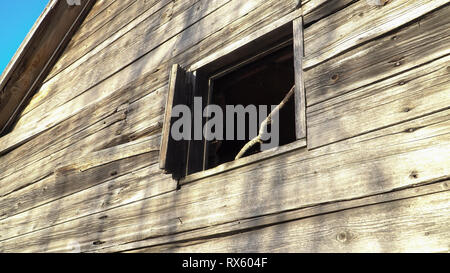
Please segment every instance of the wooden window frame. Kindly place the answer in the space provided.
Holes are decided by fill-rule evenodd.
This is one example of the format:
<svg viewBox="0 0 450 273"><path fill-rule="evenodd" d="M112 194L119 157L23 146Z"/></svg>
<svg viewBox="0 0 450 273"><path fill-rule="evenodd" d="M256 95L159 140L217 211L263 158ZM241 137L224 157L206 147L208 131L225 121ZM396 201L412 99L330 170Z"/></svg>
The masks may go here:
<svg viewBox="0 0 450 273"><path fill-rule="evenodd" d="M178 179L180 185L188 184L197 180L237 168L299 149L306 148L307 144L306 107L302 64L304 55L303 20L298 9L289 15L210 55L184 70L177 65L173 66L171 73L161 145L160 160L160 167L168 172L175 173L174 178ZM282 43L288 41L287 37L290 37L294 52L295 90L294 96L295 104L295 120L296 140L291 143L251 155L232 161L224 163L210 169L205 169L205 158L206 140L198 141L191 140L176 144L171 143L170 137L171 115L171 110L177 97L177 85L184 84L185 88L180 92L187 96L185 103L191 104L194 96L208 97L211 91L211 82L219 74L226 74L269 53ZM179 169L173 168L170 154L176 145L178 150L186 152L184 160L178 157L178 164L185 164ZM203 100L203 108L208 105L207 101Z"/></svg>

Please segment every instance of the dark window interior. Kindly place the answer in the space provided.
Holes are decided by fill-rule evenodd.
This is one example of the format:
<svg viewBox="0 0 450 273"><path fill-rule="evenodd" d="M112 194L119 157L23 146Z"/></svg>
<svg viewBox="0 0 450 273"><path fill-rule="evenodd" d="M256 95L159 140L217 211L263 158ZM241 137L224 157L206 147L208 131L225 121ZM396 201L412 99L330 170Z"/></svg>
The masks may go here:
<svg viewBox="0 0 450 273"><path fill-rule="evenodd" d="M224 109L225 105L241 105L245 106L252 104L257 106L262 105L268 105L268 114L271 110L270 105L278 105L294 84L294 68L293 45L289 44L254 61L238 68L220 77L213 80L212 85L213 87L210 94L210 103L219 105ZM248 117L246 117L246 123L247 129L246 136L246 140L216 140L208 142L206 146L206 169L211 168L226 162L232 161L244 145L250 140L248 130ZM289 102L280 110L280 146L290 143L296 140L295 127L294 100L292 97ZM260 145L258 144L246 153L245 156L260 152ZM224 137L226 134L226 128L224 128Z"/></svg>

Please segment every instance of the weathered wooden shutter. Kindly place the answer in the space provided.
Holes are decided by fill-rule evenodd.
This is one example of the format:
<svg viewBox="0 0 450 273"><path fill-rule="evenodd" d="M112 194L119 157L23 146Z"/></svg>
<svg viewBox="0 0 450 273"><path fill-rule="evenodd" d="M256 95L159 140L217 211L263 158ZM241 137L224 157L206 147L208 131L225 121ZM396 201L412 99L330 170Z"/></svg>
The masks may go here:
<svg viewBox="0 0 450 273"><path fill-rule="evenodd" d="M177 64L174 64L171 69L169 81L169 91L167 96L164 121L162 135L160 151L160 168L173 175L173 177L177 179L184 176L186 168L188 140L175 141L171 136L171 128L176 119L177 118L172 117L172 110L174 106L181 104L190 106L190 103L192 95L194 78L193 74L187 71Z"/></svg>
<svg viewBox="0 0 450 273"><path fill-rule="evenodd" d="M295 113L296 135L296 139L302 139L306 138L307 134L306 113L306 100L303 71L304 46L303 27L303 17L298 18L293 20L293 43L294 57L295 79L295 93L294 97L295 103Z"/></svg>

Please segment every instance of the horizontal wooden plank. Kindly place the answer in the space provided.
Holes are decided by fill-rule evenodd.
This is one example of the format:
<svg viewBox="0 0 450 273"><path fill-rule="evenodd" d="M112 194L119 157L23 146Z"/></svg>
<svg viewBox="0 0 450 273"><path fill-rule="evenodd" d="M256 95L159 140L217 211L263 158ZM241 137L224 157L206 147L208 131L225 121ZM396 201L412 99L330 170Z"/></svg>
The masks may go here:
<svg viewBox="0 0 450 273"><path fill-rule="evenodd" d="M0 220L0 228L3 232L0 235L0 241L17 236L42 229L63 222L72 220L101 212L107 214L108 210L134 202L143 199L159 195L176 190L177 182L171 179L169 175L162 174L156 164L149 161L148 164L143 166L142 168L121 176L115 177L100 184L81 191L53 201L16 215ZM52 183L49 182L40 184L40 189L52 187ZM26 196L21 196L20 202L27 202ZM38 206L37 200L32 200ZM78 178L71 181L78 182ZM56 209L58 208L72 208L70 209Z"/></svg>
<svg viewBox="0 0 450 273"><path fill-rule="evenodd" d="M166 245L150 248L139 249L131 252L226 252L324 252L362 252L366 253L381 252L450 252L450 228L448 224L450 220L450 193L448 189L443 192L352 209L342 211L280 224L220 238L205 239L197 241Z"/></svg>
<svg viewBox="0 0 450 273"><path fill-rule="evenodd" d="M313 0L303 4L302 5L303 16L305 25L309 25L325 17L330 15L343 8L359 0Z"/></svg>
<svg viewBox="0 0 450 273"><path fill-rule="evenodd" d="M447 181L439 182L428 185L401 190L353 200L348 200L327 204L286 212L282 212L272 215L267 215L255 218L240 220L218 226L207 227L200 230L195 230L184 233L171 235L170 238L160 237L150 239L98 250L102 252L118 252L122 251L129 252L152 252L164 249L181 247L175 251L182 250L184 245L200 243L209 240L201 239L210 235L215 238L225 237L238 232L242 233L248 230L256 230L258 227L263 228L296 220L301 220L319 215L326 215L330 213L388 202L440 192L448 190L448 179ZM209 242L214 241L217 239L210 239Z"/></svg>
<svg viewBox="0 0 450 273"><path fill-rule="evenodd" d="M64 177L72 174L76 175L80 172L83 172L94 167L99 166L122 159L132 157L141 154L159 150L159 138L152 136L145 138L113 147L98 151L77 159L69 159L59 164L60 165L55 171L56 176Z"/></svg>
<svg viewBox="0 0 450 273"><path fill-rule="evenodd" d="M184 51L180 51L178 55L173 54L174 63L178 63L193 70L194 70L207 63L231 52L246 42L252 41L278 27L301 15L301 10L292 10L293 5L290 2L266 1L244 16L239 18L221 29L202 40L197 44L188 48Z"/></svg>
<svg viewBox="0 0 450 273"><path fill-rule="evenodd" d="M93 186L127 174L157 162L159 153L158 152L160 136L152 136L140 140L99 151L77 159L67 159L66 165L60 166L55 170L55 174L51 173L48 177L21 189L17 190L6 196L0 198L0 218L5 218L63 197ZM73 181L79 181L74 184Z"/></svg>
<svg viewBox="0 0 450 273"><path fill-rule="evenodd" d="M102 104L87 109L78 116L70 119L24 146L26 152L27 146L37 146L41 148L30 155L20 149L5 156L2 167L3 171L0 176L0 196L5 196L16 190L21 189L53 173L55 168L65 160L69 153L73 156L82 157L90 152L124 143L153 132L158 132L161 128L164 99L164 87L127 106L127 96L118 97L117 94ZM118 108L108 109L108 102L113 102L118 100L125 102L124 107L117 111ZM10 164L6 159L13 159L17 156L20 164ZM137 111L144 107L150 112L143 115L144 111ZM60 139L54 138L62 133L67 135ZM99 119L94 125L89 126L95 119ZM75 128L79 124L81 128ZM76 129L80 131L71 131Z"/></svg>
<svg viewBox="0 0 450 273"><path fill-rule="evenodd" d="M119 17L123 17L121 14L131 6L139 5L143 9L140 11L145 11L145 6L141 3L137 4L143 0L129 0L127 1L106 1L110 3L103 3L103 9L94 14L93 20L86 19L80 27L79 31L74 35L71 42L66 49L69 49L79 44L94 33L101 34L96 31L109 24L110 24L113 19ZM128 20L130 21L134 19L132 15L130 18L120 18L125 21ZM160 0L152 0L151 5L155 4L155 2ZM138 12L134 17L140 16ZM119 30L120 28L115 29ZM51 73L49 76L51 77Z"/></svg>
<svg viewBox="0 0 450 273"><path fill-rule="evenodd" d="M82 24L86 24L88 23L95 18L99 14L107 8L117 0L96 0L95 4L94 5L89 13L86 17Z"/></svg>
<svg viewBox="0 0 450 273"><path fill-rule="evenodd" d="M392 32L385 36L358 47L304 72L306 82L307 98L308 105L312 105L349 92L358 88L397 74L444 56L450 54L450 34L448 30L450 26L450 6L449 5L423 16L418 22Z"/></svg>
<svg viewBox="0 0 450 273"><path fill-rule="evenodd" d="M87 138L91 135L96 133L118 122L125 120L127 115L125 110L115 112L117 109L108 110L94 112L92 111L82 111L82 114L91 114L92 120L92 124L87 124L85 120L79 116L73 116L64 122L44 133L39 138L35 138L18 149L16 149L2 156L0 163L0 181L8 176L45 157L53 155L63 149L75 144L79 141ZM70 147L66 152L71 152Z"/></svg>
<svg viewBox="0 0 450 273"><path fill-rule="evenodd" d="M103 179L99 176L86 178L80 183L71 183L69 188L70 190L61 191L61 184L70 183L70 179L61 178L59 179L54 179L53 172L36 181L31 181L34 183L25 184L20 188L16 188L7 195L0 198L0 204L2 204L0 218L4 218L30 209L31 208L59 199L67 195L81 190L87 187L86 185L101 183L107 179L122 175L152 163L152 162L146 154L135 158L114 161L106 164L103 168L112 168L110 173L118 173L110 177L106 174L102 174ZM89 172L93 173L95 170ZM64 182L59 181L62 179Z"/></svg>
<svg viewBox="0 0 450 273"><path fill-rule="evenodd" d="M267 150L241 158L228 162L221 164L213 168L203 171L191 174L179 180L179 185L182 186L189 183L195 182L194 181L225 172L251 164L255 164L259 161L267 159L272 157L279 156L285 153L294 151L299 149L306 148L306 139L301 139L294 142L278 147Z"/></svg>
<svg viewBox="0 0 450 273"><path fill-rule="evenodd" d="M228 55L235 54L243 48L259 40L264 37L267 37L268 33L275 32L280 28L291 23L295 19L301 16L301 10L297 10L293 12L266 26L265 26L235 42L223 47L204 58L193 64L189 68L190 71L195 71L220 59L222 59ZM290 25L289 27L292 33L292 28Z"/></svg>
<svg viewBox="0 0 450 273"><path fill-rule="evenodd" d="M394 0L383 6L373 6L367 5L365 1L359 1L343 9L336 13L325 18L305 29L305 52L304 69L308 69L314 66L365 42L369 41L410 22L448 3L448 0Z"/></svg>
<svg viewBox="0 0 450 273"><path fill-rule="evenodd" d="M167 236L157 237L101 249L97 250L100 252L110 252L125 251L131 249L143 248L181 241L192 241L196 238L213 237L220 237L220 234L227 235L234 232L241 232L245 230L293 220L350 208L374 204L437 192L448 189L448 181L449 180L429 185L391 192L359 199L344 201L322 205L315 206L292 211L277 213L273 215L265 215L260 217L245 219L240 219L232 222L217 226L211 226L200 229ZM439 113L394 126L379 130L368 135L364 135L321 148L330 153L351 149L362 142L373 141L375 138L380 140L371 144L379 147L377 143L381 143L385 142L391 145L399 145L399 139L403 142L417 138L417 134L426 135L437 135L442 133L448 125L442 125L442 121L450 120L450 109L444 113ZM139 251L153 251L150 249L136 250ZM412 128L416 128L416 130L409 130Z"/></svg>
<svg viewBox="0 0 450 273"><path fill-rule="evenodd" d="M59 155L75 152L81 156L91 151L103 149L116 143L120 144L137 138L140 131L148 132L153 123L157 123L163 111L162 107L164 101L165 87L159 88L133 103L133 97L149 90L151 82L144 84L138 82L129 86L134 92L121 92L126 90L119 90L100 103L86 108L76 115L68 119L46 132L0 158L0 180L13 173L17 172L31 164L50 156L52 160L57 160ZM151 113L143 115L142 107ZM119 136L125 142L117 142ZM98 134L98 139L92 135ZM159 128L153 128L154 132ZM107 134L103 133L106 128Z"/></svg>
<svg viewBox="0 0 450 273"><path fill-rule="evenodd" d="M450 175L445 167L448 162L446 155L450 148L450 126L447 115L438 117L448 119L417 130L407 131L402 123L395 128L386 128L387 135L375 137L368 135L352 145L345 145L345 150L333 149L331 145L311 151L287 153L283 158L273 158L186 185L176 192L171 192L110 210L105 214L96 214L60 224L8 240L1 241L0 246L4 251L68 251L74 242L80 245L82 251L93 251L97 249L145 239L151 237L164 236L209 226L290 210L298 209L326 203L359 198L443 179L448 179ZM292 195L292 191L300 194Z"/></svg>
<svg viewBox="0 0 450 273"><path fill-rule="evenodd" d="M39 154L36 161L28 162L28 164L24 166L18 165L12 165L8 170L8 174L3 177L0 181L1 187L1 199L17 191L22 194L26 194L28 187L41 180L53 174L59 162L68 158L79 157L83 156L94 148L90 146L99 137L107 137L115 134L115 131L119 130L123 121L120 116L112 116L111 120L106 120L114 122L108 126L103 128L97 132L92 133L89 129L87 133L91 133L87 138L80 141L79 139L73 139L78 141L73 145L70 144L71 139L68 139L61 144L69 145L66 149L62 150L50 155L42 157ZM99 141L99 144L104 144L104 141ZM83 131L80 135L84 135Z"/></svg>
<svg viewBox="0 0 450 273"><path fill-rule="evenodd" d="M450 73L449 68L450 56L446 56L433 62L388 79L312 106L307 108L308 126L308 148L314 148L381 128L415 118L450 107Z"/></svg>

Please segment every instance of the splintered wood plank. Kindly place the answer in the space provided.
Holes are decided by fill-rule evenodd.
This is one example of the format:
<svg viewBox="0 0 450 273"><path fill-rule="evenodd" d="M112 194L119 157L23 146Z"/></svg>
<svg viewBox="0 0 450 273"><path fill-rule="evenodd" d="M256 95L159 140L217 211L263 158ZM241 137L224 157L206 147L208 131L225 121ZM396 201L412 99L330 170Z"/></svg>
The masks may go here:
<svg viewBox="0 0 450 273"><path fill-rule="evenodd" d="M359 1L342 10L325 18L305 29L305 54L304 69L308 69L360 44L371 40L414 20L448 3L448 0L394 0L383 6L369 6L363 1Z"/></svg>
<svg viewBox="0 0 450 273"><path fill-rule="evenodd" d="M295 252L352 252L377 252L450 252L450 228L448 224L450 220L450 193L448 189L442 192L411 198L345 210L339 212L273 225L259 229L214 239L207 239L140 249L131 252L237 252Z"/></svg>
<svg viewBox="0 0 450 273"><path fill-rule="evenodd" d="M308 124L308 148L313 148L372 131L391 125L409 120L450 107L450 72L449 68L450 56L446 56L433 62L388 79L312 106L307 108Z"/></svg>
<svg viewBox="0 0 450 273"><path fill-rule="evenodd" d="M69 159L59 164L61 165L55 171L56 176L66 176L73 173L83 172L96 166L100 166L112 162L122 159L132 157L141 154L159 150L159 138L152 136L145 138L141 139L92 153L81 158L75 159Z"/></svg>
<svg viewBox="0 0 450 273"><path fill-rule="evenodd" d="M370 42L318 65L304 72L306 85L308 106L313 105L326 100L349 92L360 87L405 71L446 55L450 54L450 15L450 6L447 5L422 17L418 22L406 26L383 37Z"/></svg>
<svg viewBox="0 0 450 273"><path fill-rule="evenodd" d="M121 144L146 135L153 132L159 132L162 122L165 87L152 93L147 96L128 105L127 100L131 97L114 95L100 105L93 106L87 109L80 114L43 134L25 145L24 150L33 150L33 145L39 148L30 154L20 149L4 156L5 161L2 160L2 171L0 177L0 196L5 196L18 189L23 193L25 186L32 184L53 173L56 166L66 159L68 154L79 157L84 156L90 152ZM108 104L118 100L125 103L116 108L108 109ZM8 159L17 159L22 164L8 164ZM136 111L144 106L149 113L143 116L143 111ZM55 135L65 133L61 139L55 139ZM81 128L75 128L78 124ZM90 122L95 122L90 126Z"/></svg>
<svg viewBox="0 0 450 273"><path fill-rule="evenodd" d="M74 242L80 245L81 251L94 251L98 249L141 240L178 233L284 211L298 209L331 202L360 198L422 184L449 178L447 154L450 150L450 125L447 112L436 113L435 118L440 116L441 122L424 123L431 125L415 130L406 130L411 124L402 124L392 128L386 128L382 136L368 134L352 145L344 145L345 149L333 149L331 145L311 151L286 153L283 158L273 158L191 183L182 187L179 191L167 193L109 210L106 214L97 213L71 221L65 222L8 240L0 241L0 247L5 251L68 251Z"/></svg>
<svg viewBox="0 0 450 273"><path fill-rule="evenodd" d="M42 134L38 138L34 138L20 147L1 157L0 164L0 180L13 173L24 174L22 170L29 165L44 159L40 164L46 167L54 161L58 161L60 156L75 152L79 155L95 150L101 149L109 145L118 137L131 140L140 131L150 132L154 123L159 121L164 109L165 92L166 86L151 91L152 81L148 80L144 82L137 81L123 90L118 90L99 103L85 108L76 115L66 120ZM136 96L150 90L149 94L136 101ZM44 162L48 156L52 161ZM108 130L106 134L102 133L104 129ZM137 111L143 108L147 111L143 111ZM99 139L94 139L96 133ZM154 132L160 128L153 128ZM35 174L36 170L30 171ZM134 92L126 92L132 90ZM27 176L27 180L31 178Z"/></svg>

